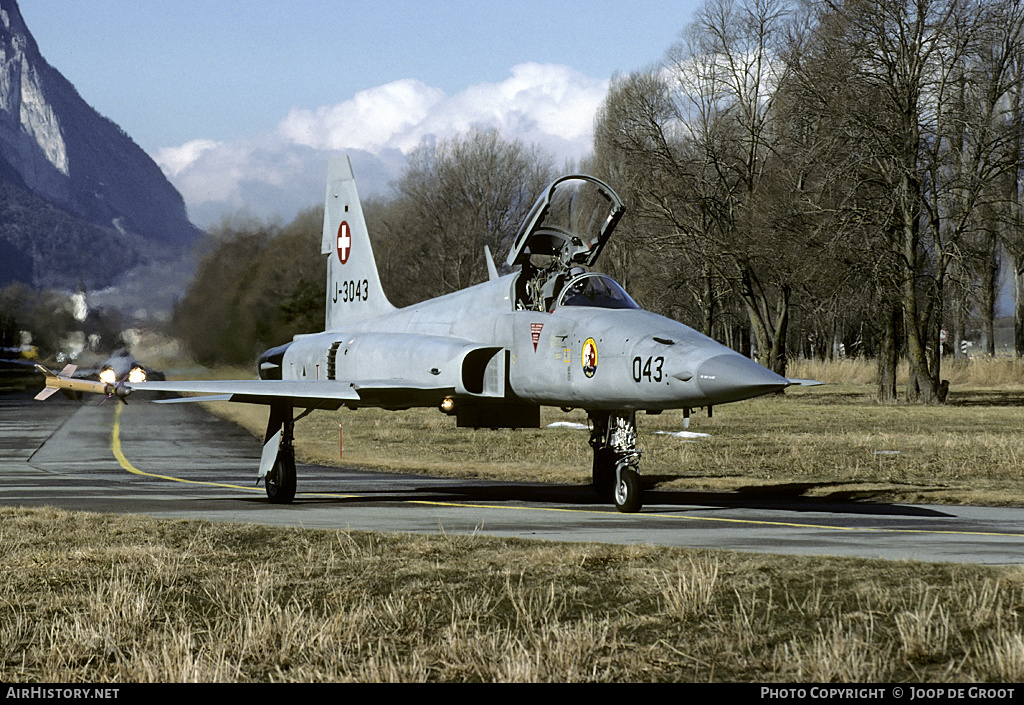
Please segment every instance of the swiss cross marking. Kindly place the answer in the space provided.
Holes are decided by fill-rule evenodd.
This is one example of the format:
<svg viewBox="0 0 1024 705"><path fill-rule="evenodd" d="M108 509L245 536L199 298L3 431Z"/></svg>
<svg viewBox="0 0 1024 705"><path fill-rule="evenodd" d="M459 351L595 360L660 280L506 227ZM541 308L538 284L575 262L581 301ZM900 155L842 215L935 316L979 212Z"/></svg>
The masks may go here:
<svg viewBox="0 0 1024 705"><path fill-rule="evenodd" d="M345 264L350 257L352 241L350 233L350 229L347 221L343 221L339 227L337 238L337 251L340 263Z"/></svg>

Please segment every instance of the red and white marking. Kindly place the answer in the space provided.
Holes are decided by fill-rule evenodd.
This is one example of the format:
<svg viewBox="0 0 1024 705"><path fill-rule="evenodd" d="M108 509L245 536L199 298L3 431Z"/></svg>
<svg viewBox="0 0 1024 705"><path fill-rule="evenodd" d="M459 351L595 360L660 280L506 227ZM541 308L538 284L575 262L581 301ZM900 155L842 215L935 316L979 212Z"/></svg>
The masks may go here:
<svg viewBox="0 0 1024 705"><path fill-rule="evenodd" d="M539 341L544 324L542 323L531 323L531 336L534 349L535 353L537 350Z"/></svg>
<svg viewBox="0 0 1024 705"><path fill-rule="evenodd" d="M349 225L347 221L343 221L339 227L337 238L337 252L340 263L344 265L347 261L351 253L352 241Z"/></svg>

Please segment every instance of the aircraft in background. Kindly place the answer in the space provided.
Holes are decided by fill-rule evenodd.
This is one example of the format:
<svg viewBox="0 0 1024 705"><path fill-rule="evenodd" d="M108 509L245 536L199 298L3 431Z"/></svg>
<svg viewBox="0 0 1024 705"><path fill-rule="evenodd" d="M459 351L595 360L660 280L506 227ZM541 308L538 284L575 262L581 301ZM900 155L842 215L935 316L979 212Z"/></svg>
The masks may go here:
<svg viewBox="0 0 1024 705"><path fill-rule="evenodd" d="M636 412L709 407L776 392L802 381L786 379L683 324L641 309L614 279L591 270L626 208L610 186L591 176L571 175L555 180L538 199L515 238L505 263L516 270L500 277L489 250L484 250L490 278L485 283L397 310L384 295L348 158L341 158L329 165L321 252L327 256L326 331L297 337L264 353L258 360L259 380L122 382L99 392L123 397L135 390L206 394L163 402L221 400L269 405L269 418L259 470L271 503L291 503L297 487L293 442L294 421L317 409L436 407L455 418L461 428L539 428L541 406L584 409L589 415L593 453L592 478L597 495L623 512L639 511L643 500L636 420ZM46 391L71 385L67 378L48 372Z"/></svg>
<svg viewBox="0 0 1024 705"><path fill-rule="evenodd" d="M39 358L39 352L37 347L33 345L23 345L11 347L0 347L0 361L22 364L26 361L35 360Z"/></svg>
<svg viewBox="0 0 1024 705"><path fill-rule="evenodd" d="M93 371L84 375L112 385L124 380L134 385L145 381L157 381L164 380L165 376L162 372L147 367L135 358L124 348L118 348L102 364L97 371Z"/></svg>
<svg viewBox="0 0 1024 705"><path fill-rule="evenodd" d="M0 375L10 374L17 375L24 373L27 367L34 366L35 362L39 359L39 351L35 346L29 345L23 345L19 346L4 346L0 347Z"/></svg>

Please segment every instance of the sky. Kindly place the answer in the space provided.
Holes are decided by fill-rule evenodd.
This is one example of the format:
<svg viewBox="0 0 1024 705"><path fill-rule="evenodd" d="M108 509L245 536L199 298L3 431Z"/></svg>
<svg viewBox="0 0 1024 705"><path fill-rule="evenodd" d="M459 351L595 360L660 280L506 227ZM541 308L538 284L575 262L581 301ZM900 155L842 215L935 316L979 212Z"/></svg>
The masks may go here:
<svg viewBox="0 0 1024 705"><path fill-rule="evenodd" d="M350 153L361 196L382 194L401 173L405 157L421 142L454 137L474 127L499 128L503 136L543 147L561 163L587 155L595 116L613 75L653 67L676 41L702 0L519 0L515 2L382 0L378 2L326 0L18 0L21 12L43 55L99 113L115 122L155 159L184 197L193 221L205 227L237 212L289 221L299 209L321 202L328 157Z"/></svg>

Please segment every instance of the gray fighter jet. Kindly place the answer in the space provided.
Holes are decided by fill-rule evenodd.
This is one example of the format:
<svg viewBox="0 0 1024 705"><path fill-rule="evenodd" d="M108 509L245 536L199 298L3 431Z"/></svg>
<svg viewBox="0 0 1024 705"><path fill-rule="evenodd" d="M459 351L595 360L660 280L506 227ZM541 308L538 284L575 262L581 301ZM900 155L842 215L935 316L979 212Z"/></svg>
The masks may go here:
<svg viewBox="0 0 1024 705"><path fill-rule="evenodd" d="M772 393L796 384L682 324L641 309L614 279L591 270L624 212L624 205L609 185L591 176L573 175L557 179L541 195L518 232L505 262L514 271L500 277L489 250L485 252L490 279L476 286L397 310L384 295L348 158L330 162L321 248L327 259L326 331L302 336L264 353L258 360L259 380L124 383L116 393L144 390L208 394L204 398L269 405L269 419L259 471L271 503L290 503L297 492L292 430L296 420L316 409L437 407L464 428L539 427L541 406L584 409L590 418L594 485L597 495L623 512L637 512L642 504L636 412L709 407ZM59 386L61 378L53 375L46 383Z"/></svg>

